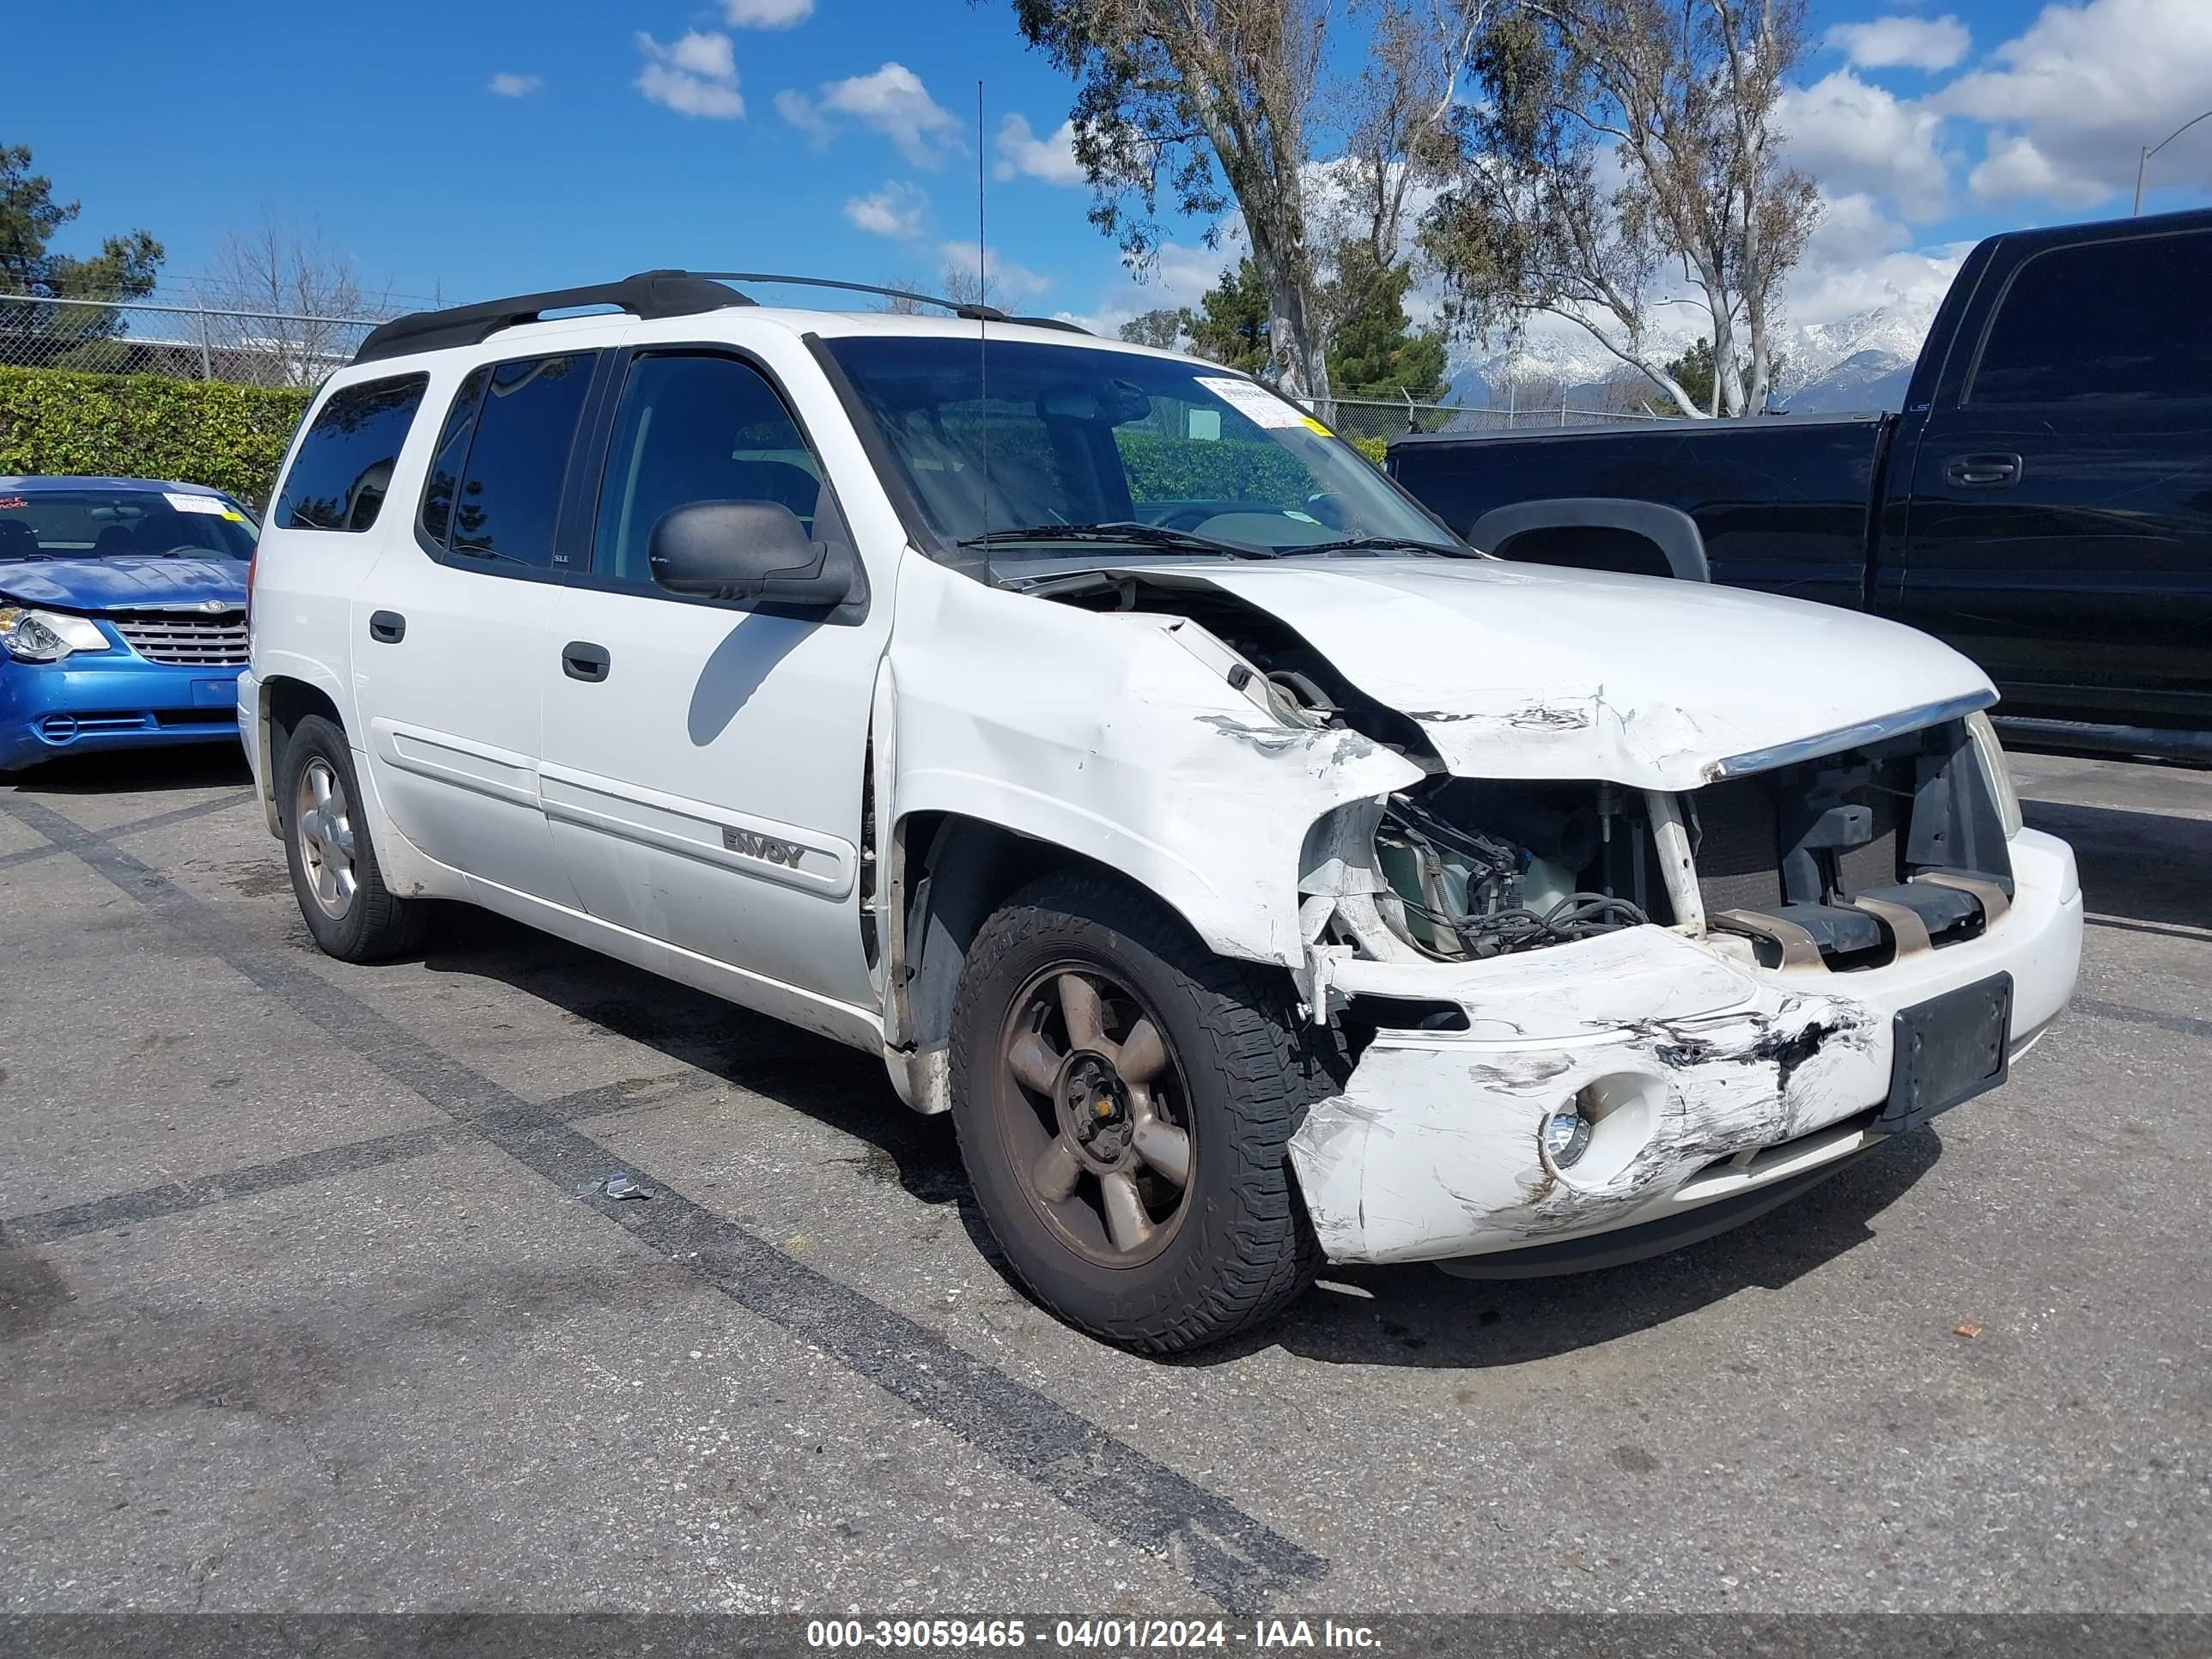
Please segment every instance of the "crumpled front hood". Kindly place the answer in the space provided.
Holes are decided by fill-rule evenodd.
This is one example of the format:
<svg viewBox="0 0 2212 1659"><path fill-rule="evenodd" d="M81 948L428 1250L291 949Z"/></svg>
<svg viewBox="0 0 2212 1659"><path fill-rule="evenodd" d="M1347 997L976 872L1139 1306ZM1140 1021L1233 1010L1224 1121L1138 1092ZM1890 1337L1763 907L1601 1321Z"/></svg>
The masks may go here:
<svg viewBox="0 0 2212 1659"><path fill-rule="evenodd" d="M72 560L0 562L0 592L26 605L55 606L82 612L197 605L213 600L229 609L245 605L246 566L241 562L222 558L121 556Z"/></svg>
<svg viewBox="0 0 2212 1659"><path fill-rule="evenodd" d="M1723 763L1928 705L1996 697L1983 672L1952 648L1905 626L1829 605L1676 580L1491 560L1313 560L1267 563L1142 566L1143 575L1164 586L1209 586L1273 615L1301 635L1363 691L1415 720L1454 774L1497 779L1594 778L1667 792L1696 788L1720 775Z"/></svg>

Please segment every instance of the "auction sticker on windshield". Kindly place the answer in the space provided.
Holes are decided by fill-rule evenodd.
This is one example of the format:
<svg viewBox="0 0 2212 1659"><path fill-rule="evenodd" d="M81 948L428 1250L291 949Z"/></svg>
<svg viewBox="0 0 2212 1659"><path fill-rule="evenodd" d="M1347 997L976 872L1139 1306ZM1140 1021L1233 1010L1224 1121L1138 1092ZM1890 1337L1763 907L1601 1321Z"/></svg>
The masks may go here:
<svg viewBox="0 0 2212 1659"><path fill-rule="evenodd" d="M1309 418L1300 409L1254 382L1226 376L1199 376L1195 382L1215 394L1257 426L1266 428L1294 428L1310 425Z"/></svg>

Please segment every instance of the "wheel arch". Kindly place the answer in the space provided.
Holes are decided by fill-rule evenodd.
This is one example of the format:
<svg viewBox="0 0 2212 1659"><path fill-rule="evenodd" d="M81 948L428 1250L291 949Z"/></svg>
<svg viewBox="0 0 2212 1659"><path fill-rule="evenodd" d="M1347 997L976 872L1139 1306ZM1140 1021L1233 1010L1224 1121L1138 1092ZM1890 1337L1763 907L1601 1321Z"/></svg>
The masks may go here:
<svg viewBox="0 0 2212 1659"><path fill-rule="evenodd" d="M1066 870L1087 871L1130 885L1158 900L1210 950L1202 928L1170 896L1092 855L1068 846L976 817L939 809L906 813L895 826L891 846L893 865L888 904L893 929L886 1002L885 1059L901 1097L916 1111L934 1114L950 1108L949 1049L954 998L969 948L984 921L1013 893L1044 874Z"/></svg>
<svg viewBox="0 0 2212 1659"><path fill-rule="evenodd" d="M1711 563L1696 520L1680 508L1656 502L1621 498L1545 498L1496 507L1480 516L1469 529L1468 538L1474 545L1507 558L1530 556L1509 550L1516 539L1527 541L1548 532L1588 529L1613 532L1615 538L1646 548L1658 568L1631 574L1666 574L1679 580L1711 582ZM1604 561L1586 568L1624 568L1608 555ZM1534 562L1559 562L1539 558Z"/></svg>
<svg viewBox="0 0 2212 1659"><path fill-rule="evenodd" d="M270 834L283 835L277 798L277 780L281 768L281 742L308 715L321 715L343 732L348 728L336 702L326 690L307 680L282 674L259 680L257 691L257 753L263 758L257 782Z"/></svg>

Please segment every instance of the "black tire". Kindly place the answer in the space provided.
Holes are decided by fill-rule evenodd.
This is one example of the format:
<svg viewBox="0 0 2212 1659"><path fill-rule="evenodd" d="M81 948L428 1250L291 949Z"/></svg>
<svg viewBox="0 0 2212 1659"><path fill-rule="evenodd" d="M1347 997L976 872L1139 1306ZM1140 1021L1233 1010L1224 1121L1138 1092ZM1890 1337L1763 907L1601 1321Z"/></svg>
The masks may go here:
<svg viewBox="0 0 2212 1659"><path fill-rule="evenodd" d="M1299 1020L1286 975L1215 956L1159 901L1124 881L1085 871L1043 876L1014 895L979 930L964 962L953 1011L951 1054L953 1112L964 1163L981 1210L1019 1279L1063 1320L1093 1336L1144 1352L1169 1354L1218 1340L1270 1317L1310 1285L1323 1260L1293 1185L1287 1146L1310 1102L1334 1089ZM1069 1206L1040 1200L1033 1170L1009 1141L1030 1132L1014 1123L1024 1103L1048 1119L1058 1103L1018 1085L1006 1048L1036 988L1072 967L1096 973L1109 992L1126 987L1123 1025L1137 1012L1155 1019L1174 1069L1159 1076L1163 1111L1171 1086L1187 1131L1185 1174L1170 1231L1147 1260L1102 1261L1052 1218ZM1061 1032L1062 1066L1076 1064L1078 1046ZM1164 1189L1146 1172L1145 1191Z"/></svg>
<svg viewBox="0 0 2212 1659"><path fill-rule="evenodd" d="M376 962L409 952L420 944L430 919L428 901L395 896L385 884L360 802L363 800L347 739L339 726L318 714L301 717L284 737L278 752L276 799L293 889L309 933L326 955L351 963ZM323 865L314 848L319 835L302 835L302 789L318 768L341 787L351 848L349 893L338 883L322 879ZM343 897L334 911L332 897L319 896L318 887Z"/></svg>

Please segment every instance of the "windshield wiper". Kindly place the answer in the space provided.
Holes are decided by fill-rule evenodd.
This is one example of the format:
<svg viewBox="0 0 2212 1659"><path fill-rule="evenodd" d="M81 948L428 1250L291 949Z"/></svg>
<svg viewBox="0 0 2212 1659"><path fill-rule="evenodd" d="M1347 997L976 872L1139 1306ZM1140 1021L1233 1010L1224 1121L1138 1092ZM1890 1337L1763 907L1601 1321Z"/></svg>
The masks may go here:
<svg viewBox="0 0 2212 1659"><path fill-rule="evenodd" d="M1411 538L1387 536L1367 536L1329 541L1285 550L1288 555L1299 555L1352 550L1406 550L1456 558L1480 557L1470 550Z"/></svg>
<svg viewBox="0 0 2212 1659"><path fill-rule="evenodd" d="M1020 528L995 530L962 539L957 544L963 547L1015 543L1059 541L1079 544L1133 544L1192 551L1205 551L1247 560L1276 556L1270 550L1222 541L1190 532L1133 521L1120 521L1069 525L1052 524Z"/></svg>

